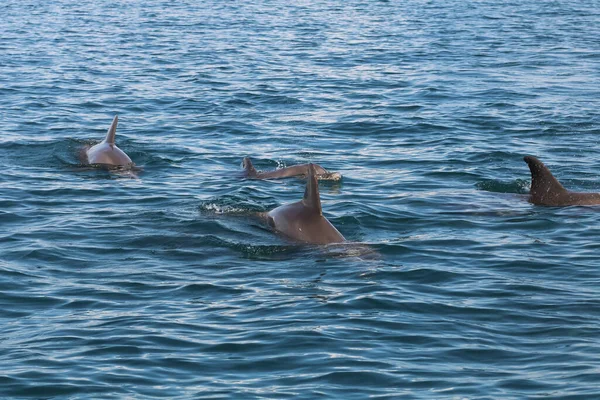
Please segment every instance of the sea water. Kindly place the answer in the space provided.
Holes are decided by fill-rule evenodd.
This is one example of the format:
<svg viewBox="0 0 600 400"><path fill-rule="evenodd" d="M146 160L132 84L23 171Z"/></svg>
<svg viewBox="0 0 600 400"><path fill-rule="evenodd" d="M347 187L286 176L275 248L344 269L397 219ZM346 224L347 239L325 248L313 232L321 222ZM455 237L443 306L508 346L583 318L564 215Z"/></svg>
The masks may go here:
<svg viewBox="0 0 600 400"><path fill-rule="evenodd" d="M585 399L600 398L600 211L598 207L539 207L526 202L531 177L522 156L537 155L569 190L600 192L600 4L596 1L355 1L66 1L4 0L0 6L0 394L2 398L78 399L83 398L228 398ZM273 233L255 214L302 198L305 180L259 181L240 178L241 163L246 155L263 171L311 161L344 175L340 182L320 182L323 213L351 244L344 246L312 246L295 243ZM79 149L102 140L115 114L120 116L116 142L137 164L136 170L111 170L81 166Z"/></svg>

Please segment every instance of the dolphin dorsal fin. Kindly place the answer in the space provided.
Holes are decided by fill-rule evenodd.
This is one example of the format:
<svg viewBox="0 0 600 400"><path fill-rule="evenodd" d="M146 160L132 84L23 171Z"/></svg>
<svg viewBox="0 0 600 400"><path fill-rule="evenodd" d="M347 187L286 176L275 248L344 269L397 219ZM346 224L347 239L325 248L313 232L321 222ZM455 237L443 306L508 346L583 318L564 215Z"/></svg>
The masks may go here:
<svg viewBox="0 0 600 400"><path fill-rule="evenodd" d="M248 177L256 177L258 173L257 172L252 163L249 157L245 157L242 162L242 164Z"/></svg>
<svg viewBox="0 0 600 400"><path fill-rule="evenodd" d="M539 160L535 157L531 156L527 156L523 158L530 168L532 178L531 189L531 195L534 196L545 197L546 195L550 195L562 193L566 193L567 191L553 175L547 167Z"/></svg>
<svg viewBox="0 0 600 400"><path fill-rule="evenodd" d="M114 144L115 142L115 138L118 122L118 117L116 114L115 116L110 127L107 132L106 138L104 140L105 143L110 144Z"/></svg>
<svg viewBox="0 0 600 400"><path fill-rule="evenodd" d="M304 206L314 210L320 215L322 215L322 210L319 191L317 179L314 166L311 162L308 167L308 174L307 183L304 195L303 202Z"/></svg>

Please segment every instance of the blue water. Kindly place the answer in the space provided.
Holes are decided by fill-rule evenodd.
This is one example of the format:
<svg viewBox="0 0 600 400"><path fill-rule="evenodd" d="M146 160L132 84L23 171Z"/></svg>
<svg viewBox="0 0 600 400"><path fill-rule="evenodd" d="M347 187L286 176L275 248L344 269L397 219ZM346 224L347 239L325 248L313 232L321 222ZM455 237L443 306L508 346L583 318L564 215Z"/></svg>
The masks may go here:
<svg viewBox="0 0 600 400"><path fill-rule="evenodd" d="M597 207L546 208L528 204L529 170L521 158L529 153L543 160L568 189L600 192L600 6L599 1L333 1L57 1L3 0L0 11L0 397L59 399L106 398L232 398L581 399L600 398L600 213ZM276 235L251 214L301 199L304 180L250 181L238 177L243 156L250 156L263 171L311 161L343 174L343 181L320 184L324 214L353 245L305 247ZM116 142L140 166L138 171L110 171L80 166L77 151L102 139L115 113L120 119Z"/></svg>

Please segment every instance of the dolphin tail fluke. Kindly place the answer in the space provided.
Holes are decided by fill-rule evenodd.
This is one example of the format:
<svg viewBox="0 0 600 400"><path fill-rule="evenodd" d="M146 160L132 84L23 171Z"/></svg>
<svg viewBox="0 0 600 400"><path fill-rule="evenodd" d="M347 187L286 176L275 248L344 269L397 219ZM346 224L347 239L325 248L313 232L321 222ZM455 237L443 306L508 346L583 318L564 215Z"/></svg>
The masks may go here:
<svg viewBox="0 0 600 400"><path fill-rule="evenodd" d="M115 143L115 139L118 122L118 117L116 114L109 129L108 130L106 137L104 141L105 142L109 144L113 144Z"/></svg>
<svg viewBox="0 0 600 400"><path fill-rule="evenodd" d="M258 173L257 172L252 163L249 157L245 157L242 163L247 177L256 177Z"/></svg>
<svg viewBox="0 0 600 400"><path fill-rule="evenodd" d="M549 194L554 194L567 192L565 188L560 183L552 174L548 168L539 160L535 157L531 156L525 156L524 160L528 165L531 172L532 179L531 188L531 194L534 196L539 196L543 197Z"/></svg>
<svg viewBox="0 0 600 400"><path fill-rule="evenodd" d="M313 164L309 164L308 172L308 176L307 183L303 200L305 206L314 210L320 215L322 215L322 210L319 191L315 168Z"/></svg>

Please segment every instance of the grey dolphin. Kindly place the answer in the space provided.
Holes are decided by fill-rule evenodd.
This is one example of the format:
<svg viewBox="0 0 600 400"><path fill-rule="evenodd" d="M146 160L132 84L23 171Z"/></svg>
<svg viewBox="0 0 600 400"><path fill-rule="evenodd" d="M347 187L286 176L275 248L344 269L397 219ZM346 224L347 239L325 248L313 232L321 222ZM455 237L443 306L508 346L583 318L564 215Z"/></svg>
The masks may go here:
<svg viewBox="0 0 600 400"><path fill-rule="evenodd" d="M132 161L129 156L116 146L115 142L115 138L118 121L118 117L115 116L104 140L88 149L85 152L87 164L99 164L120 166L133 165Z"/></svg>
<svg viewBox="0 0 600 400"><path fill-rule="evenodd" d="M600 205L600 193L583 193L571 192L565 189L542 162L535 157L531 156L525 156L524 160L530 168L532 179L529 202L537 205L554 206L587 205Z"/></svg>
<svg viewBox="0 0 600 400"><path fill-rule="evenodd" d="M242 165L244 169L244 176L250 179L278 179L297 176L302 177L308 176L308 172L309 164L301 164L272 171L262 172L255 169L249 157L245 157L242 162ZM329 172L319 165L313 163L317 178L323 180L340 180L342 175L338 172Z"/></svg>
<svg viewBox="0 0 600 400"><path fill-rule="evenodd" d="M303 199L297 202L280 206L272 210L266 214L267 223L276 231L281 233L290 238L302 242L312 244L321 244L340 243L346 240L339 231L323 216L322 211L319 192L318 183L316 176L316 167L312 164L308 164L308 179Z"/></svg>

